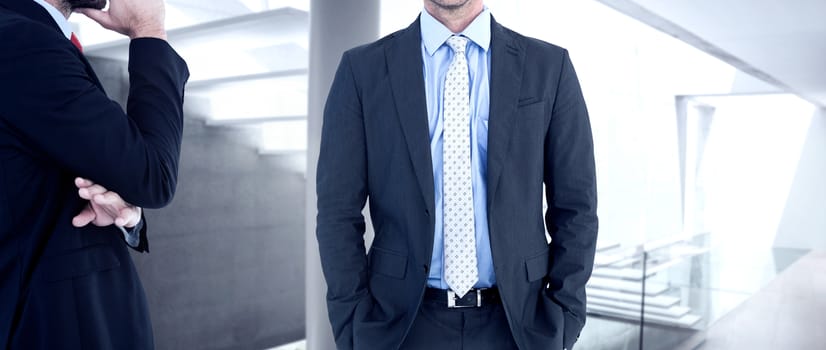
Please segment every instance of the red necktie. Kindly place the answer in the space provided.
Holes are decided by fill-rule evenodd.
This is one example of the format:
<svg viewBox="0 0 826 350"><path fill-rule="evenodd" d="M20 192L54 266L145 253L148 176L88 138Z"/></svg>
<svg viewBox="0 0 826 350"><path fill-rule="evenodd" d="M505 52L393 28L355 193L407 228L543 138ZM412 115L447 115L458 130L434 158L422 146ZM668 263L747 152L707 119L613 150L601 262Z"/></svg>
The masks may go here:
<svg viewBox="0 0 826 350"><path fill-rule="evenodd" d="M81 53L83 52L83 48L78 39L74 33L72 33L70 39L71 41L77 48Z"/></svg>

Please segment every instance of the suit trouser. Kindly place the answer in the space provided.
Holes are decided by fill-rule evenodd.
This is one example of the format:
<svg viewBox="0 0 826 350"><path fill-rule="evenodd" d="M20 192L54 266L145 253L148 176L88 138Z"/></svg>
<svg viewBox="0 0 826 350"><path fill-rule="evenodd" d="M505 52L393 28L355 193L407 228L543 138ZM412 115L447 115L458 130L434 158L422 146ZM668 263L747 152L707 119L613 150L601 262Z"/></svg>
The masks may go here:
<svg viewBox="0 0 826 350"><path fill-rule="evenodd" d="M425 299L419 311L410 331L400 349L411 350L501 350L518 349L510 330L504 309L500 301L479 307L451 309L447 307L445 302Z"/></svg>

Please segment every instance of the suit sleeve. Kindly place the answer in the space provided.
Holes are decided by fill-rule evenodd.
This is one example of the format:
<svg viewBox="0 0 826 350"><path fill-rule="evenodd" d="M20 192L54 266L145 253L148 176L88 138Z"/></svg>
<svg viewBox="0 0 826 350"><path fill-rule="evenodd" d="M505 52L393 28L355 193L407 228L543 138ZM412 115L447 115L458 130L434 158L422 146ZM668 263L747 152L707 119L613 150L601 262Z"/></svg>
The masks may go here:
<svg viewBox="0 0 826 350"><path fill-rule="evenodd" d="M563 56L563 61L549 128L545 143L545 177L548 205L546 220L552 241L550 245L551 259L549 270L549 286L547 292L552 299L563 308L565 321L563 341L565 348L571 349L584 325L586 305L585 285L592 272L598 227L597 211L597 197L594 150L589 117L576 74L566 51Z"/></svg>
<svg viewBox="0 0 826 350"><path fill-rule="evenodd" d="M370 300L367 284L367 261L364 243L365 221L362 213L367 197L366 144L361 103L352 69L349 64L346 52L340 63L325 106L320 151L317 170L318 213L316 230L322 266L328 289L327 296L328 312L338 349L353 349L353 322L364 308L359 306Z"/></svg>
<svg viewBox="0 0 826 350"><path fill-rule="evenodd" d="M0 55L0 76L7 80L0 88L0 115L19 135L31 152L65 169L70 175L88 178L119 194L128 202L145 208L159 208L169 203L174 195L182 135L184 86L189 74L186 64L165 41L151 38L136 39L131 42L129 54L130 87L126 113L101 90L86 70L86 66L72 46L56 39L64 39L35 24L20 25L20 36L28 40L17 40L19 45Z"/></svg>

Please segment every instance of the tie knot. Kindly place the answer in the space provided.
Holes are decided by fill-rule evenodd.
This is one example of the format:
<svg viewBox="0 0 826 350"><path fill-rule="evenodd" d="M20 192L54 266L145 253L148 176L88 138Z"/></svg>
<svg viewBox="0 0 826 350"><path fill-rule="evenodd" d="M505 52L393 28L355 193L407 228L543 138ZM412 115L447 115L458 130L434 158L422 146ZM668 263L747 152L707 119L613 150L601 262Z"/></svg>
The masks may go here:
<svg viewBox="0 0 826 350"><path fill-rule="evenodd" d="M463 53L465 52L468 40L467 38L460 36L454 35L447 39L447 43L455 53Z"/></svg>

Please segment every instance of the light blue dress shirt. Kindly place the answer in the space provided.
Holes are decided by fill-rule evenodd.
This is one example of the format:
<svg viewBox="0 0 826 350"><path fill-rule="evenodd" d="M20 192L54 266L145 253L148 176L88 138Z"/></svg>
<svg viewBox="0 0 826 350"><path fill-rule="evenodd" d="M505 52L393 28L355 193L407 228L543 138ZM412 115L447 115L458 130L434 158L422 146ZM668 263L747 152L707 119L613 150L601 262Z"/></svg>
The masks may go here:
<svg viewBox="0 0 826 350"><path fill-rule="evenodd" d="M43 0L34 0L34 2L42 6L48 12L60 29L61 31L67 39L71 39L72 32L71 25L65 16L55 7ZM132 247L139 247L140 241L139 230L134 229L140 227L140 225L136 225L135 228L127 229L117 226L124 236L126 243Z"/></svg>
<svg viewBox="0 0 826 350"><path fill-rule="evenodd" d="M490 245L486 203L488 118L489 112L489 81L491 26L490 11L486 8L461 34L469 39L466 53L469 69L470 95L470 127L472 167L472 180L475 222L475 232L479 278L475 288L487 288L496 284ZM435 194L435 235L428 286L441 289L450 289L443 277L444 270L443 211L443 120L442 111L445 75L453 58L453 52L445 42L453 33L423 9L420 19L422 39L422 52L432 160Z"/></svg>

